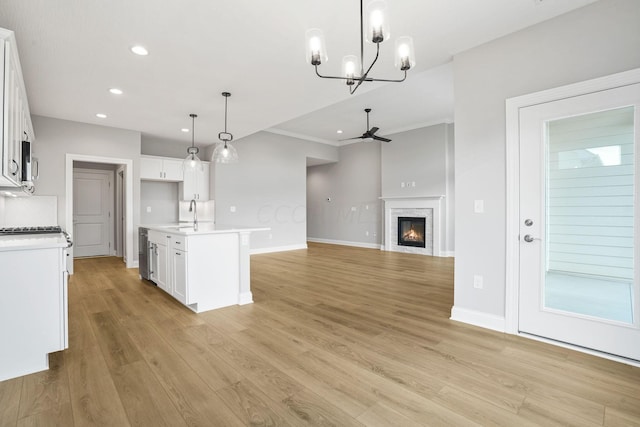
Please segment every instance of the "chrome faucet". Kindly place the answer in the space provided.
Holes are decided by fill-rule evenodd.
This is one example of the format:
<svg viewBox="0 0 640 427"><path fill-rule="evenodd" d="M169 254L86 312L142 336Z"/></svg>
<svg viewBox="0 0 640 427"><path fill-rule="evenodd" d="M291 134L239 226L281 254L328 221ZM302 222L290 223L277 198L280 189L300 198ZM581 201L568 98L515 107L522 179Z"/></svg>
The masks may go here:
<svg viewBox="0 0 640 427"><path fill-rule="evenodd" d="M198 227L197 214L197 205L195 199L192 199L190 202L189 208L189 212L191 212L193 211L194 231L197 231Z"/></svg>

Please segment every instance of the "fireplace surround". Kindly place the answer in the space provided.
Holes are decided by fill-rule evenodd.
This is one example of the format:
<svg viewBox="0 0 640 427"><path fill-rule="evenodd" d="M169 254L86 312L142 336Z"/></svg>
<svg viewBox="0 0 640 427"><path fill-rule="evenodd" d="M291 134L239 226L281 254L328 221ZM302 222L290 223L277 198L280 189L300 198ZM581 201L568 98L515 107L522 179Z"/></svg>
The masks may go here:
<svg viewBox="0 0 640 427"><path fill-rule="evenodd" d="M384 250L388 251L405 252L424 255L443 256L441 250L441 207L443 196L422 196L420 197L381 197L384 202ZM423 218L425 222L424 229L424 246L398 244L399 242L398 238L399 230L398 219L404 217L410 217Z"/></svg>

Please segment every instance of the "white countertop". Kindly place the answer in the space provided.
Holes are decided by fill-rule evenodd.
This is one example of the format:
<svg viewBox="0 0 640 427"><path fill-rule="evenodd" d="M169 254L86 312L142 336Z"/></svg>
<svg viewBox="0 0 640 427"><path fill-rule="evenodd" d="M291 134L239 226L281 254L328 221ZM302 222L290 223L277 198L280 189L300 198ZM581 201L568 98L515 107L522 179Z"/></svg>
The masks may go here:
<svg viewBox="0 0 640 427"><path fill-rule="evenodd" d="M195 230L192 223L182 223L178 224L163 224L141 225L140 227L146 228L153 230L175 234L186 235L199 235L212 234L235 233L245 232L270 231L270 227L251 227L227 225L220 225L212 223L199 223L197 230Z"/></svg>
<svg viewBox="0 0 640 427"><path fill-rule="evenodd" d="M53 248L63 248L67 247L67 242L65 238L62 234L32 234L28 235L4 235L0 236L0 251L19 250L27 250Z"/></svg>

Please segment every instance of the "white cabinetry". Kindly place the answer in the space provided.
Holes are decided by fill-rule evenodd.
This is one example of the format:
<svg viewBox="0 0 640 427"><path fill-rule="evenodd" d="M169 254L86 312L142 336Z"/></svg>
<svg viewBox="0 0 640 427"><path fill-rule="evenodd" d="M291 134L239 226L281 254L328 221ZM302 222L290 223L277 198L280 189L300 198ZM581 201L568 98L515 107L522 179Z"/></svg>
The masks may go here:
<svg viewBox="0 0 640 427"><path fill-rule="evenodd" d="M171 285L169 279L169 272L168 253L170 241L170 235L156 231L151 230L149 233L148 238L151 245L151 253L150 266L151 264L150 280L157 284L162 289L166 292L171 293Z"/></svg>
<svg viewBox="0 0 640 427"><path fill-rule="evenodd" d="M207 201L210 199L209 195L210 163L208 162L202 162L202 170L185 170L184 175L184 180L180 185L181 200L190 200Z"/></svg>
<svg viewBox="0 0 640 427"><path fill-rule="evenodd" d="M48 354L68 348L68 314L66 252L63 238L35 238L31 235L24 238L24 246L0 247L0 269L2 276L0 283L0 350L0 381L48 369Z"/></svg>
<svg viewBox="0 0 640 427"><path fill-rule="evenodd" d="M21 177L21 145L23 140L33 141L33 130L22 75L15 39L11 31L0 29L0 92L2 100L2 120L0 120L0 134L2 150L2 157L0 179L0 186L17 187L22 186Z"/></svg>
<svg viewBox="0 0 640 427"><path fill-rule="evenodd" d="M238 233L202 234L186 235L178 233L164 233L154 230L149 230L149 242L156 242L169 236L167 245L168 254L163 260L161 244L156 244L158 251L157 260L151 263L158 262L157 273L151 274L150 279L156 283L159 287L196 313L246 302L241 301L240 294L240 240ZM169 279L166 285L162 285L162 268L167 269Z"/></svg>
<svg viewBox="0 0 640 427"><path fill-rule="evenodd" d="M182 160L159 157L147 156L141 156L140 161L140 179L145 180L165 181L180 182L184 179L183 175Z"/></svg>

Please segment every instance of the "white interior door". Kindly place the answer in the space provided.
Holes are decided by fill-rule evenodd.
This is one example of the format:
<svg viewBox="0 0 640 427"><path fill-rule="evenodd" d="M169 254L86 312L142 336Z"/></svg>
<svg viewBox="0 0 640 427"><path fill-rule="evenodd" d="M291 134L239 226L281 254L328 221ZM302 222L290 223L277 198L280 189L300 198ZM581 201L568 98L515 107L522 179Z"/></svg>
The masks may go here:
<svg viewBox="0 0 640 427"><path fill-rule="evenodd" d="M640 361L640 322L638 274L638 185L640 102L640 83L612 89L536 105L520 109L520 223L519 230L520 250L519 331L528 333Z"/></svg>
<svg viewBox="0 0 640 427"><path fill-rule="evenodd" d="M99 256L110 255L110 219L113 203L110 193L110 183L112 172L99 170L74 170L73 189L74 252L74 257Z"/></svg>

